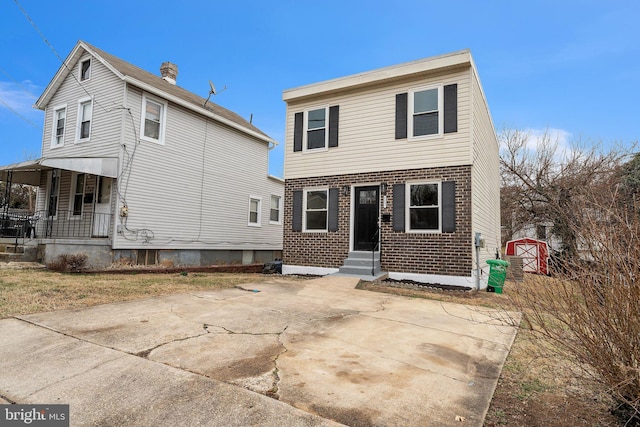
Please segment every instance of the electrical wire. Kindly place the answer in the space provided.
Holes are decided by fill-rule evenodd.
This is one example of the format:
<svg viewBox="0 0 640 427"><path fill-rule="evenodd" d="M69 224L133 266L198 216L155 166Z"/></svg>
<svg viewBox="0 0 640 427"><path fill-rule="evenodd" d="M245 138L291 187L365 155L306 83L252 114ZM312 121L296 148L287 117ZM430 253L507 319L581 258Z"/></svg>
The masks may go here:
<svg viewBox="0 0 640 427"><path fill-rule="evenodd" d="M113 110L108 110L98 102L95 98L82 84L76 75L74 74L65 61L58 53L54 47L49 41L36 24L19 2L18 0L14 0L14 2L23 14L27 20L35 30L44 42L51 50L54 54L60 61L65 68L66 68L77 83L87 95L91 97L93 102L98 106L105 112L110 112Z"/></svg>
<svg viewBox="0 0 640 427"><path fill-rule="evenodd" d="M25 86L14 78L5 70L1 67L0 66L0 71L4 74L11 80L25 93L31 98L34 99L38 99L38 97L30 92Z"/></svg>
<svg viewBox="0 0 640 427"><path fill-rule="evenodd" d="M37 129L40 129L40 127L36 125L28 119L19 113L15 110L8 104L0 98L0 103L2 104L13 113L19 117L33 127Z"/></svg>

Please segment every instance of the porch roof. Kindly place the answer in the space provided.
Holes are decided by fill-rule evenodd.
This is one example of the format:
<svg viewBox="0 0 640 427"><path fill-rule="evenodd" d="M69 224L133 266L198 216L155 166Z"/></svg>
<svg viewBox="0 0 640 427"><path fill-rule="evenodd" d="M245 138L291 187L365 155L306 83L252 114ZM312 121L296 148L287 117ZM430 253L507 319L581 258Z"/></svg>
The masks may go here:
<svg viewBox="0 0 640 427"><path fill-rule="evenodd" d="M0 181L8 181L9 172L11 171L11 182L15 183L33 185L35 186L40 184L40 173L45 170L56 169L70 170L75 172L86 173L113 178L117 177L118 167L117 169L118 158L72 158L66 157L64 158L44 158L12 164L4 166L0 166Z"/></svg>

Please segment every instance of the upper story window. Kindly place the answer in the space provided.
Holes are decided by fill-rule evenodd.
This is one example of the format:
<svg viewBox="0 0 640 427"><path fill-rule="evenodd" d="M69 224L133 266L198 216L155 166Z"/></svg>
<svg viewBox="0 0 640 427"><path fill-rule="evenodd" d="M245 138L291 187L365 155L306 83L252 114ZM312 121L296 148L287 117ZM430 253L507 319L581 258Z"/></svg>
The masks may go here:
<svg viewBox="0 0 640 427"><path fill-rule="evenodd" d="M141 134L142 139L149 141L164 144L164 134L167 103L165 102L150 98L145 95L143 99L142 117L141 119L143 128Z"/></svg>
<svg viewBox="0 0 640 427"><path fill-rule="evenodd" d="M329 147L338 147L339 115L339 105L334 106L312 109L294 114L294 152L301 151L323 151Z"/></svg>
<svg viewBox="0 0 640 427"><path fill-rule="evenodd" d="M410 136L417 137L429 135L440 135L442 132L442 121L443 115L441 114L442 104L441 87L420 90L410 92L411 117L409 122Z"/></svg>
<svg viewBox="0 0 640 427"><path fill-rule="evenodd" d="M407 211L409 231L426 232L440 232L441 207L440 194L440 183L416 183L407 185L407 199L409 203L407 207Z"/></svg>
<svg viewBox="0 0 640 427"><path fill-rule="evenodd" d="M305 216L304 223L304 231L327 231L328 203L328 190L324 189L318 189L316 190L306 190L304 194L304 212Z"/></svg>
<svg viewBox="0 0 640 427"><path fill-rule="evenodd" d="M249 209L248 226L260 226L261 220L261 214L260 216L261 208L261 198L253 196L250 196L249 201Z"/></svg>
<svg viewBox="0 0 640 427"><path fill-rule="evenodd" d="M51 148L59 147L64 145L64 138L66 122L66 105L60 106L54 108L53 118L52 135Z"/></svg>
<svg viewBox="0 0 640 427"><path fill-rule="evenodd" d="M417 88L405 93L396 94L395 129L395 139L421 139L440 136L445 134L458 132L458 117L457 84L443 85Z"/></svg>
<svg viewBox="0 0 640 427"><path fill-rule="evenodd" d="M78 119L77 140L82 141L89 140L90 136L91 129L92 113L92 108L93 100L90 98L80 100L78 106Z"/></svg>
<svg viewBox="0 0 640 427"><path fill-rule="evenodd" d="M80 81L84 81L90 79L91 75L91 59L83 60L80 64Z"/></svg>
<svg viewBox="0 0 640 427"><path fill-rule="evenodd" d="M280 214L281 210L281 196L273 195L271 196L270 217L270 222L273 223L279 224L281 222L281 218Z"/></svg>
<svg viewBox="0 0 640 427"><path fill-rule="evenodd" d="M312 110L306 112L306 149L309 150L313 149L326 148L327 144L327 138L328 134L326 128L327 108L323 108Z"/></svg>

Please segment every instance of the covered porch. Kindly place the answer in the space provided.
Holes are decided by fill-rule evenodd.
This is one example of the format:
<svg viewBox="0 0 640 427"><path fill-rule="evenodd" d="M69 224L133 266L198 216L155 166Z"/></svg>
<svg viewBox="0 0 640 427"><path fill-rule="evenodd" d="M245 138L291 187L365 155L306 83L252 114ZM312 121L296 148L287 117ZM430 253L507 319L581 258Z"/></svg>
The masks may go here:
<svg viewBox="0 0 640 427"><path fill-rule="evenodd" d="M112 237L113 221L113 211L115 204L114 190L117 174L117 158L42 158L37 160L18 163L0 167L0 180L6 183L0 206L0 238L12 238L24 240L69 239L79 239L108 238ZM10 206L11 194L13 184L25 184L37 188L36 202L33 209L15 209Z"/></svg>

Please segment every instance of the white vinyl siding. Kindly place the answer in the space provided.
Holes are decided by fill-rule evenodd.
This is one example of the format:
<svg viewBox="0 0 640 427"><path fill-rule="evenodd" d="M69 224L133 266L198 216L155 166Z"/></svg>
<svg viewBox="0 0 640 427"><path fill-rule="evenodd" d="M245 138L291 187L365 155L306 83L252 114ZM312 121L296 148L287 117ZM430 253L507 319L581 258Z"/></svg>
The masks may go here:
<svg viewBox="0 0 640 427"><path fill-rule="evenodd" d="M500 221L500 184L499 161L499 145L489 111L477 74L473 73L469 78L474 92L472 97L473 105L472 113L473 123L472 132L474 162L472 170L472 228L474 232L480 232L485 241L485 248L480 249L480 263L484 266L487 259L495 258L496 249L501 248Z"/></svg>
<svg viewBox="0 0 640 427"><path fill-rule="evenodd" d="M340 146L334 150L327 150L312 156L306 155L302 152L293 152L294 113L318 106L317 98L311 101L290 101L287 106L285 144L285 167L287 179L315 176L328 176L341 174L413 169L428 167L452 166L472 163L470 124L470 102L470 68L445 74L438 74L428 78L404 80L359 90L339 93L322 100L327 105L340 105ZM458 132L443 134L435 139L432 135L426 141L395 140L395 122L396 94L406 92L413 88L448 85L457 83Z"/></svg>
<svg viewBox="0 0 640 427"><path fill-rule="evenodd" d="M210 120L206 122L197 114L169 102L167 106L165 144L139 144L136 148L133 168L120 178L119 189L127 188L126 198L129 211L126 227L132 230L147 230L154 236L144 246L149 248L176 249L182 248L220 250L282 250L282 226L262 220L261 227L248 227L249 195L268 201L272 195L284 196L284 183L268 176L268 144ZM130 86L126 97L133 116L140 126L143 91ZM135 249L141 247L143 239L132 234L114 236L114 247L120 249ZM260 220L270 217L270 203L260 203ZM124 141L133 141L135 136L134 128L126 124ZM160 189L167 199L157 197ZM123 202L119 201L116 213Z"/></svg>
<svg viewBox="0 0 640 427"><path fill-rule="evenodd" d="M123 126L131 126L131 121L126 110L115 108L100 108L105 105L116 106L124 105L124 83L99 61L92 61L91 68L91 78L79 85L75 77L68 75L64 80L46 108L44 120L44 135L53 135L55 123L55 109L59 106L66 105L65 139L67 143L63 146L58 146L52 149L50 139L43 139L42 150L42 156L69 157L118 157L121 147ZM91 129L91 143L85 144L72 144L77 135L78 101L82 99L87 99L87 91L94 96ZM129 141L128 147L133 147L133 141Z"/></svg>

